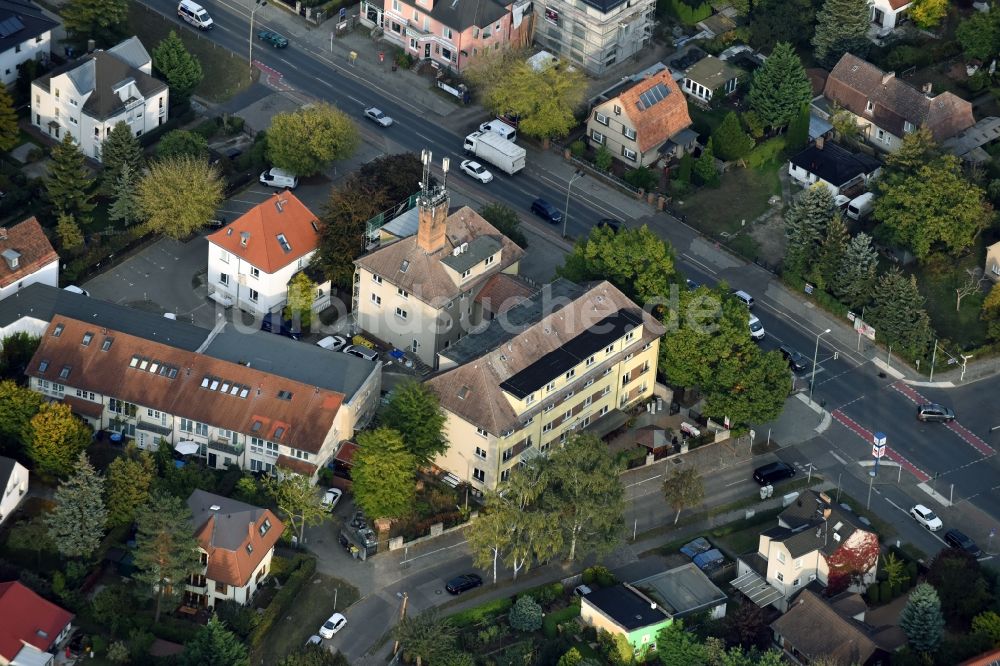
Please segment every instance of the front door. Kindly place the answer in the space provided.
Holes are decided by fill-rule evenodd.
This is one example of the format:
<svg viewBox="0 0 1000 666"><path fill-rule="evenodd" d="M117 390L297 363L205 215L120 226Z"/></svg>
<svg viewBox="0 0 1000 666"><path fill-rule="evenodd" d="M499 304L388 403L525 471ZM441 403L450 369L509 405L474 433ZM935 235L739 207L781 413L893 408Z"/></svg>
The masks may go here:
<svg viewBox="0 0 1000 666"><path fill-rule="evenodd" d="M213 469L216 468L217 457L215 453L208 453L208 466Z"/></svg>
<svg viewBox="0 0 1000 666"><path fill-rule="evenodd" d="M424 58L430 58L431 56L431 47L430 43L426 43L424 46Z"/></svg>

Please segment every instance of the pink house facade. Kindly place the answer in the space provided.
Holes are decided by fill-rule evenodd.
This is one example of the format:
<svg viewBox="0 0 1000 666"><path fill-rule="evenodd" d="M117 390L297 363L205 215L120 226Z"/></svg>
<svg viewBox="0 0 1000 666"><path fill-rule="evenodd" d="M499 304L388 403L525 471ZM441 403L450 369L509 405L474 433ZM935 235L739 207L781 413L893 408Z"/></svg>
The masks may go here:
<svg viewBox="0 0 1000 666"><path fill-rule="evenodd" d="M360 15L362 22L369 27L381 27L387 40L395 43L412 56L461 72L478 56L486 51L525 46L530 42L532 23L532 0L515 0L509 3L502 0L362 0Z"/></svg>

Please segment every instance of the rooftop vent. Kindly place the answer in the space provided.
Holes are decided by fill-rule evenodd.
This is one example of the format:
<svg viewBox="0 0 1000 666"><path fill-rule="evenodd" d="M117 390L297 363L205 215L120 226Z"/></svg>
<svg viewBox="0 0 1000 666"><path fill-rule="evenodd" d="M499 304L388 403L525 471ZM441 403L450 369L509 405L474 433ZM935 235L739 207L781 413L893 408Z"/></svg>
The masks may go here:
<svg viewBox="0 0 1000 666"><path fill-rule="evenodd" d="M20 253L12 249L6 249L1 253L9 269L13 270L17 269L19 265Z"/></svg>
<svg viewBox="0 0 1000 666"><path fill-rule="evenodd" d="M287 199L279 198L275 200L275 206L279 214L284 212L283 211L284 206L287 204Z"/></svg>
<svg viewBox="0 0 1000 666"><path fill-rule="evenodd" d="M218 511L222 508L219 505L215 504L214 504L209 507L209 509L212 511Z"/></svg>
<svg viewBox="0 0 1000 666"><path fill-rule="evenodd" d="M7 228L5 227L0 227L0 240L7 240L8 236Z"/></svg>

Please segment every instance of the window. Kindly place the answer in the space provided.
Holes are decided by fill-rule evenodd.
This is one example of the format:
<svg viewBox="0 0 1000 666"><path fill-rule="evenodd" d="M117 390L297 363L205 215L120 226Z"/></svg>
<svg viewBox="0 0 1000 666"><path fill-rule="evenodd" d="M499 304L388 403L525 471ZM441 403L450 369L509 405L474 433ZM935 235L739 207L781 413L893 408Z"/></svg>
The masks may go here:
<svg viewBox="0 0 1000 666"><path fill-rule="evenodd" d="M230 282L230 275L223 273L221 273L219 279L219 283L225 286L229 286Z"/></svg>
<svg viewBox="0 0 1000 666"><path fill-rule="evenodd" d="M222 594L228 594L228 584L222 582L216 581L215 584L215 592Z"/></svg>
<svg viewBox="0 0 1000 666"><path fill-rule="evenodd" d="M777 579L779 582L783 582L784 578L783 579L783 574L780 572L778 572L777 575Z"/></svg>
<svg viewBox="0 0 1000 666"><path fill-rule="evenodd" d="M486 258L485 263L486 267L493 263L495 259L495 255L490 255L490 256Z"/></svg>
<svg viewBox="0 0 1000 666"><path fill-rule="evenodd" d="M292 450L294 457L308 461L310 454L306 452L296 449Z"/></svg>
<svg viewBox="0 0 1000 666"><path fill-rule="evenodd" d="M545 423L542 428L542 432L545 433L551 431L552 427L552 423Z"/></svg>
<svg viewBox="0 0 1000 666"><path fill-rule="evenodd" d="M79 123L75 117L70 117L69 120L71 124L76 125Z"/></svg>
<svg viewBox="0 0 1000 666"><path fill-rule="evenodd" d="M526 405L529 405L535 402L535 395L536 394L532 393L527 396L526 395L525 401ZM1000 271L1000 268L996 270Z"/></svg>
<svg viewBox="0 0 1000 666"><path fill-rule="evenodd" d="M382 284L383 281L381 277L373 274L372 277L372 281L376 283L377 284Z"/></svg>
<svg viewBox="0 0 1000 666"><path fill-rule="evenodd" d="M635 331L633 328L633 330L626 334L625 339L626 342L631 341L635 336Z"/></svg>
<svg viewBox="0 0 1000 666"><path fill-rule="evenodd" d="M87 332L83 337L82 342L82 346L89 346L94 336L93 332Z"/></svg>
<svg viewBox="0 0 1000 666"><path fill-rule="evenodd" d="M636 138L636 131L632 128L623 126L622 130L622 134L627 138L634 141Z"/></svg>
<svg viewBox="0 0 1000 666"><path fill-rule="evenodd" d="M258 301L259 297L259 293L258 291L253 289L249 289L249 300L256 303Z"/></svg>
<svg viewBox="0 0 1000 666"><path fill-rule="evenodd" d="M114 338L106 337L102 343L102 351L109 351L114 342Z"/></svg>
<svg viewBox="0 0 1000 666"><path fill-rule="evenodd" d="M866 104L866 112L868 113L872 113L874 109L874 103L872 100L868 100Z"/></svg>
<svg viewBox="0 0 1000 666"><path fill-rule="evenodd" d="M803 559L798 557L795 561L795 569L798 570L802 568Z"/></svg>
<svg viewBox="0 0 1000 666"><path fill-rule="evenodd" d="M572 418L572 414L573 415L571 410L567 410L564 414L563 416L563 420L566 421Z"/></svg>
<svg viewBox="0 0 1000 666"><path fill-rule="evenodd" d="M405 299L408 298L408 292L405 290L401 288L397 288L397 294L401 297Z"/></svg>
<svg viewBox="0 0 1000 666"><path fill-rule="evenodd" d="M549 393L555 389L555 385L556 385L555 381L552 381L547 384L546 389Z"/></svg>
<svg viewBox="0 0 1000 666"><path fill-rule="evenodd" d="M396 316L404 320L407 319L408 315L407 311L399 307L395 307L395 312Z"/></svg>
<svg viewBox="0 0 1000 666"><path fill-rule="evenodd" d="M908 121L904 121L904 133L911 133L915 130L915 126L910 122Z"/></svg>
<svg viewBox="0 0 1000 666"><path fill-rule="evenodd" d="M510 469L506 469L502 471L501 470L500 478L500 482L504 482L508 481L510 474Z"/></svg>
<svg viewBox="0 0 1000 666"><path fill-rule="evenodd" d="M890 136L884 129L878 128L876 134L876 138L886 144L889 144L891 141Z"/></svg>
<svg viewBox="0 0 1000 666"><path fill-rule="evenodd" d="M589 367L595 363L595 355L592 355L586 359L585 363L586 367Z"/></svg>
<svg viewBox="0 0 1000 666"><path fill-rule="evenodd" d="M777 557L778 562L783 563L786 561L785 557L784 552L778 550Z"/></svg>
<svg viewBox="0 0 1000 666"><path fill-rule="evenodd" d="M568 400L575 395L575 391L570 390L566 393L563 398L565 400L563 401Z"/></svg>
<svg viewBox="0 0 1000 666"><path fill-rule="evenodd" d="M553 409L555 405L553 404L549 404L544 408L543 413L547 413Z"/></svg>
<svg viewBox="0 0 1000 666"><path fill-rule="evenodd" d="M637 156L636 152L627 148L623 146L621 150L622 156L631 161L636 161Z"/></svg>
<svg viewBox="0 0 1000 666"><path fill-rule="evenodd" d="M618 105L614 105L614 111L615 115L620 115L621 113L621 107Z"/></svg>
<svg viewBox="0 0 1000 666"><path fill-rule="evenodd" d="M371 302L378 306L382 305L381 304L381 297L373 293L370 296L370 298Z"/></svg>
<svg viewBox="0 0 1000 666"><path fill-rule="evenodd" d="M599 112L595 112L594 117L596 121L606 126L610 125L609 124L609 118L605 115Z"/></svg>
<svg viewBox="0 0 1000 666"><path fill-rule="evenodd" d="M147 416L151 418L157 419L161 419L161 413L160 411L149 408L147 410Z"/></svg>
<svg viewBox="0 0 1000 666"><path fill-rule="evenodd" d="M485 429L477 427L477 434L482 437L488 437L488 433Z"/></svg>
<svg viewBox="0 0 1000 666"><path fill-rule="evenodd" d="M52 334L53 337L60 337L64 329L64 325L60 323L61 324L57 324Z"/></svg>
<svg viewBox="0 0 1000 666"><path fill-rule="evenodd" d="M595 130L593 130L591 136L591 137L595 144L603 145L605 141L605 135Z"/></svg>
<svg viewBox="0 0 1000 666"><path fill-rule="evenodd" d="M259 278L260 274L260 270L259 269L255 267L251 267L250 270L250 276L255 279Z"/></svg>
<svg viewBox="0 0 1000 666"><path fill-rule="evenodd" d="M485 481L485 471L479 468L474 468L473 475L474 479L482 483Z"/></svg>
<svg viewBox="0 0 1000 666"><path fill-rule="evenodd" d="M259 534L263 537L270 530L271 526L269 519L265 518L263 522L259 528Z"/></svg>
<svg viewBox="0 0 1000 666"><path fill-rule="evenodd" d="M443 36L447 39L451 40L453 36L451 28L445 27L444 27L442 31Z"/></svg>
<svg viewBox="0 0 1000 666"><path fill-rule="evenodd" d="M609 345L604 349L605 354L612 354L614 351L614 345Z"/></svg>
<svg viewBox="0 0 1000 666"><path fill-rule="evenodd" d="M485 460L487 458L487 454L486 450L482 448L477 446L475 450L475 455L480 458Z"/></svg>
<svg viewBox="0 0 1000 666"><path fill-rule="evenodd" d="M400 5L398 0L393 0L392 5L392 7L393 11L398 12L400 11Z"/></svg>
<svg viewBox="0 0 1000 666"><path fill-rule="evenodd" d="M568 380L572 379L575 375L575 368L574 368L565 373L565 379Z"/></svg>
<svg viewBox="0 0 1000 666"><path fill-rule="evenodd" d="M793 581L793 587L798 587L800 584L800 578L795 578Z"/></svg>
<svg viewBox="0 0 1000 666"><path fill-rule="evenodd" d="M463 280L468 278L471 274L471 269L467 269L460 275Z"/></svg>

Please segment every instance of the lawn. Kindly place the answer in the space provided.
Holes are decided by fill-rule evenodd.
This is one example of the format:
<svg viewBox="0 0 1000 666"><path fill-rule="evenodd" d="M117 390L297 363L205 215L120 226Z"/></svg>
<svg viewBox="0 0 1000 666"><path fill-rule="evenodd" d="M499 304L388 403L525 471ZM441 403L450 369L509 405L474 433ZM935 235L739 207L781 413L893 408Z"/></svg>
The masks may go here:
<svg viewBox="0 0 1000 666"><path fill-rule="evenodd" d="M358 589L341 580L321 574L316 574L306 584L285 616L275 623L264 640L258 654L253 655L251 663L275 664L296 649L304 645L309 637L316 633L325 620L335 612L341 612L359 599ZM334 609L334 590L337 590L337 603Z"/></svg>
<svg viewBox="0 0 1000 666"><path fill-rule="evenodd" d="M979 291L963 298L960 311L956 311L956 286L968 280L966 269L982 267L984 252L981 240L971 253L957 260L949 256L932 257L922 264L915 265L912 269L917 278L919 290L926 300L925 305L934 330L939 338L953 341L959 348L948 350L952 353L962 350L976 349L988 341L986 324L980 320L980 312L986 291Z"/></svg>
<svg viewBox="0 0 1000 666"><path fill-rule="evenodd" d="M251 81L249 62L194 31L184 28L178 21L169 19L139 3L129 3L129 34L137 35L150 53L172 30L178 34L190 53L199 59L205 77L194 93L212 102L224 102L250 86ZM258 71L254 70L254 79Z"/></svg>
<svg viewBox="0 0 1000 666"><path fill-rule="evenodd" d="M722 122L729 110L716 110L712 111L704 109L694 104L689 104L688 109L692 122L692 126L694 130L704 137L711 135Z"/></svg>
<svg viewBox="0 0 1000 666"><path fill-rule="evenodd" d="M704 187L685 197L674 206L686 215L688 223L706 235L717 237L723 234L733 235L742 229L741 221L745 219L748 224L771 208L768 203L770 196L781 193L777 168L771 167L764 169L735 168L723 175L717 188Z"/></svg>

